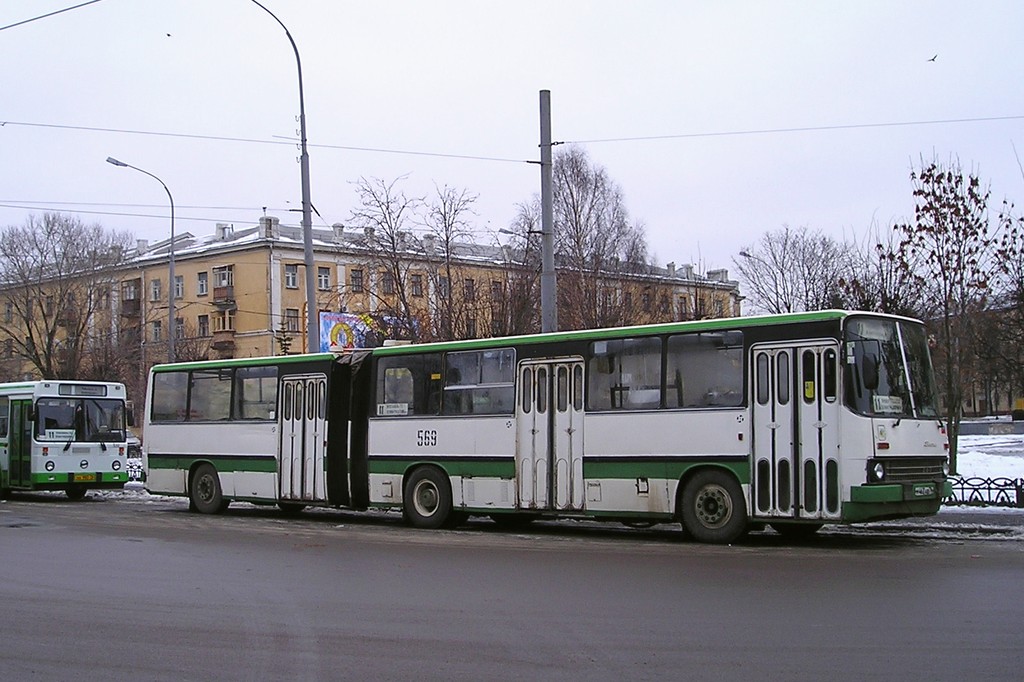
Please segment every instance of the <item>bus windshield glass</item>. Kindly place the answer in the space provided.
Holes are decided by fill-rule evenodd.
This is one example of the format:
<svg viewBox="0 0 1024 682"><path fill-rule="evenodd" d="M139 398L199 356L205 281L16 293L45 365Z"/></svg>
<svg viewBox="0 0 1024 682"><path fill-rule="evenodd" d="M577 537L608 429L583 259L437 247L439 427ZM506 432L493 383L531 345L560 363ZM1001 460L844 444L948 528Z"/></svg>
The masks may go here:
<svg viewBox="0 0 1024 682"><path fill-rule="evenodd" d="M71 398L41 398L36 404L35 436L37 440L44 441L73 442L116 442L126 440L124 401L109 399Z"/></svg>
<svg viewBox="0 0 1024 682"><path fill-rule="evenodd" d="M936 418L938 414L934 377L925 330L921 324L891 319L866 318L851 318L847 324L845 342L845 392L847 405L855 411L868 416L903 418Z"/></svg>

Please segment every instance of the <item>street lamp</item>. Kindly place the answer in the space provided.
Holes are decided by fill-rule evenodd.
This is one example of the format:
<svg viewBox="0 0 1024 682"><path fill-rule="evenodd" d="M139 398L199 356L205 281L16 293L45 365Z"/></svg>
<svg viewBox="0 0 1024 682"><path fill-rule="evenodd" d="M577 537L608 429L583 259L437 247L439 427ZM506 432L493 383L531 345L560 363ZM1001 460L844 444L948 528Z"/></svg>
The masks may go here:
<svg viewBox="0 0 1024 682"><path fill-rule="evenodd" d="M296 44L287 28L276 15L256 0L251 1L269 14L284 30L295 54L298 72L300 140L300 162L302 205L302 226L304 250L304 259L306 274L305 282L307 305L306 321L307 325L307 352L316 352L319 339L315 282L315 266L312 239L310 185L303 89L301 62Z"/></svg>
<svg viewBox="0 0 1024 682"><path fill-rule="evenodd" d="M107 157L106 162L119 167L125 167L133 169L153 178L161 184L168 196L170 203L169 281L168 310L168 362L175 362L175 337L176 333L175 306L175 239L174 216L174 204L172 195L164 182L157 176L147 171L123 162L111 157Z"/></svg>

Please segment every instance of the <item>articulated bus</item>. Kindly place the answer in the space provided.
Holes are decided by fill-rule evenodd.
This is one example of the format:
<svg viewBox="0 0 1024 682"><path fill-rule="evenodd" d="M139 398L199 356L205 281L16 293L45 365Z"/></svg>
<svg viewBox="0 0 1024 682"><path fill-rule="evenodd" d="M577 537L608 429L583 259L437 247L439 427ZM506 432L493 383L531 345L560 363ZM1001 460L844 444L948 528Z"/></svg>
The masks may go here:
<svg viewBox="0 0 1024 682"><path fill-rule="evenodd" d="M119 383L60 380L0 384L0 491L64 490L70 499L82 499L90 489L122 488L128 480L127 463L127 429L128 413L125 386Z"/></svg>
<svg viewBox="0 0 1024 682"><path fill-rule="evenodd" d="M786 535L812 534L823 525L935 514L948 493L946 434L937 412L936 390L924 326L918 321L899 317L842 311L824 311L387 347L346 352L157 365L152 369L147 396L144 455L146 485L151 493L188 496L192 510L216 514L234 500L274 504L291 513L310 505L401 510L409 524L429 528L458 525L470 515L487 515L499 523L524 523L536 518L575 517L643 524L678 521L693 539L706 542L729 543L751 528L768 525Z"/></svg>

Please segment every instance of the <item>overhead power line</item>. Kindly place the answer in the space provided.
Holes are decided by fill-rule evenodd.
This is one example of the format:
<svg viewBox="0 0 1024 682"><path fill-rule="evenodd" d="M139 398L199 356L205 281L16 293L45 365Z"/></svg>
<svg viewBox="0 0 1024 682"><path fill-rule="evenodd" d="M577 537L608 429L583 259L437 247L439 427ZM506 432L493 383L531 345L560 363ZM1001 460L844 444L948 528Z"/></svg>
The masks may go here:
<svg viewBox="0 0 1024 682"><path fill-rule="evenodd" d="M73 6L58 10L34 17L8 25L0 27L0 31L12 28L46 18L62 13L100 2L102 0L89 0L88 2L84 2Z"/></svg>
<svg viewBox="0 0 1024 682"><path fill-rule="evenodd" d="M628 136L557 141L553 144L591 144L737 136L778 134L935 125L994 122L1024 119L1024 115L1010 115L1005 116L866 123L701 132L643 136ZM16 121L0 121L0 126L16 126L167 137L189 139L275 145L293 145L298 141L290 138L265 139L155 131ZM311 144L310 147L350 151L513 163L537 164L537 160L519 159L503 157L367 147L331 144Z"/></svg>
<svg viewBox="0 0 1024 682"><path fill-rule="evenodd" d="M558 144L583 144L678 139L754 135L827 131L894 127L902 127L947 124L969 123L1003 121L1024 119L1024 114L994 117L974 117L968 118L870 123L830 125L783 128L757 129L679 134L572 140L563 141Z"/></svg>

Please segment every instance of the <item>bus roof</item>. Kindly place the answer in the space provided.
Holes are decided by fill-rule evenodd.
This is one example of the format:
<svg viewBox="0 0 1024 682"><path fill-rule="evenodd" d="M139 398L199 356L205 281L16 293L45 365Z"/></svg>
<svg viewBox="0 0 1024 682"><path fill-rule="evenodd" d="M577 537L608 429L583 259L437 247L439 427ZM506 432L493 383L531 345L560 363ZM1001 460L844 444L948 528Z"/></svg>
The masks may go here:
<svg viewBox="0 0 1024 682"><path fill-rule="evenodd" d="M724 318L621 327L555 332L507 337L497 337L456 341L447 341L373 348L374 355L395 355L432 350L458 350L491 347L497 345L529 345L560 341L617 338L668 333L732 330L777 325L841 320L853 315L867 315L903 319L911 319L877 313L833 309L820 311Z"/></svg>
<svg viewBox="0 0 1024 682"><path fill-rule="evenodd" d="M494 337L464 340L405 344L358 350L376 355L397 355L429 351L462 350L485 348L504 345L528 345L562 341L629 337L639 335L726 330L815 322L839 321L851 316L865 315L918 322L909 318L879 313L831 309L819 311L722 318L703 320L608 328L553 332L505 337ZM319 353L196 361L156 365L150 370L155 373L193 369L292 364L335 360L340 354L325 352Z"/></svg>

